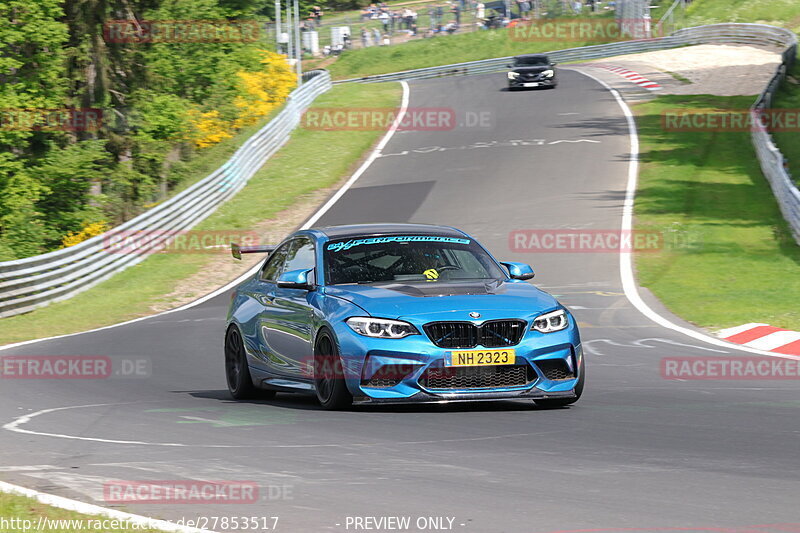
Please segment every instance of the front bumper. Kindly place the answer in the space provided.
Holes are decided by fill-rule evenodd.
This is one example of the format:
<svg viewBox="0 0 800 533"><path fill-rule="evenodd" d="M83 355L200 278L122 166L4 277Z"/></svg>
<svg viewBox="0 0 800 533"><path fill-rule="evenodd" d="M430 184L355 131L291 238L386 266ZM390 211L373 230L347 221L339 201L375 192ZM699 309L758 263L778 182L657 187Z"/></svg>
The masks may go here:
<svg viewBox="0 0 800 533"><path fill-rule="evenodd" d="M556 85L556 81L555 77L548 78L540 77L542 78L527 79L520 77L508 79L509 87L516 88L552 87Z"/></svg>
<svg viewBox="0 0 800 533"><path fill-rule="evenodd" d="M563 398L575 398L574 390L580 378L583 354L579 334L571 316L570 326L562 331L545 334L528 330L520 342L513 347L516 357L514 364L492 367L457 367L480 370L467 371L450 381L442 377L441 372L455 372L453 367L445 367L444 362L449 350L435 346L424 333L400 339L376 339L357 335L346 326L336 331L345 372L343 376L356 403L401 403ZM512 378L513 383L503 383L506 377L493 375L494 369L519 370ZM483 380L501 385L482 386ZM460 387L449 383L469 385Z"/></svg>
<svg viewBox="0 0 800 533"><path fill-rule="evenodd" d="M376 398L368 396L354 396L354 404L382 404L389 403L393 404L404 403L445 403L479 401L492 401L522 399L536 400L549 399L571 399L576 397L575 392L546 392L534 387L528 390L518 391L494 392L490 391L469 393L465 392L448 394L439 393L435 394L421 391L409 397L400 399L396 398Z"/></svg>

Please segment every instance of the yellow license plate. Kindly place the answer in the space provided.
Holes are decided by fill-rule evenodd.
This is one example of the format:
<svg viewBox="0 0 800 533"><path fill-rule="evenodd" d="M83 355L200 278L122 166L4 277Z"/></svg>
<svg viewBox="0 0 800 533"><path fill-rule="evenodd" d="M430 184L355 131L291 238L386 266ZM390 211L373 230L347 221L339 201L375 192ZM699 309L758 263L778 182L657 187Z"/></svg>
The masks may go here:
<svg viewBox="0 0 800 533"><path fill-rule="evenodd" d="M500 365L507 365L515 363L515 349L498 349L488 350L474 350L452 351L445 359L445 366L477 366Z"/></svg>

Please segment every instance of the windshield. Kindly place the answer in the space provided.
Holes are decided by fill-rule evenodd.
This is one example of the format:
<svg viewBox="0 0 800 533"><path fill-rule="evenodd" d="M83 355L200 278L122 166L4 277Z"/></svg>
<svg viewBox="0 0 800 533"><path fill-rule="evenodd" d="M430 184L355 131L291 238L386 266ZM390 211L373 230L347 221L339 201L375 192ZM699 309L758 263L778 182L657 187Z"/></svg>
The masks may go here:
<svg viewBox="0 0 800 533"><path fill-rule="evenodd" d="M549 59L545 57L524 57L522 58L515 58L514 63L515 66L549 66Z"/></svg>
<svg viewBox="0 0 800 533"><path fill-rule="evenodd" d="M404 235L360 238L331 241L325 245L324 258L327 284L398 282L436 282L503 279L507 277L490 256L473 239L428 235Z"/></svg>

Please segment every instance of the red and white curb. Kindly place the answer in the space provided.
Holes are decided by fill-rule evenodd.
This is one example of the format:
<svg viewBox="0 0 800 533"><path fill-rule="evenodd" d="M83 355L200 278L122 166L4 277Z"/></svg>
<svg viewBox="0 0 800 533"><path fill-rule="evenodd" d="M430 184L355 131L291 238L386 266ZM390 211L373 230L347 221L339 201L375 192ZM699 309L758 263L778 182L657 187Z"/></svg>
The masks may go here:
<svg viewBox="0 0 800 533"><path fill-rule="evenodd" d="M659 84L648 79L633 71L624 68L605 65L592 65L610 71L623 77L645 89L652 90L659 90L663 88Z"/></svg>
<svg viewBox="0 0 800 533"><path fill-rule="evenodd" d="M800 356L800 332L787 330L760 323L751 323L719 331L717 335L729 342L757 349L783 354Z"/></svg>

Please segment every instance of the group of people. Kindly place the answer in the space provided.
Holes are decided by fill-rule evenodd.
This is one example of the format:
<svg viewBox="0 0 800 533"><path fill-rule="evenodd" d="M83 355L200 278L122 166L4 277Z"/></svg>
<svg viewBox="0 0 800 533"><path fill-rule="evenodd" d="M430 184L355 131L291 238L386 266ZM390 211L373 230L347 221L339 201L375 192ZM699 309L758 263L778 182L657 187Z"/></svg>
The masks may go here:
<svg viewBox="0 0 800 533"><path fill-rule="evenodd" d="M480 9L485 11L481 2L475 4L474 0L449 0L442 4L433 4L425 7L418 11L408 6L401 9L392 9L384 3L371 4L361 10L361 22L376 20L381 23L382 31L377 28L361 28L361 46L388 45L391 41L391 36L398 32L404 32L409 36L413 37L421 34L426 37L442 33L452 34L461 27L463 15L469 4L480 6ZM428 15L428 24L421 29L418 25L420 15Z"/></svg>
<svg viewBox="0 0 800 533"><path fill-rule="evenodd" d="M452 34L461 29L465 13L474 15L474 24L479 29L493 29L507 26L513 17L528 21L533 17L538 0L510 0L509 4L503 3L503 7L493 6L489 9L483 0L446 0L445 2L427 5L416 10L413 5L393 8L382 2L369 4L360 11L360 19L363 24L374 20L380 22L380 26L371 28L362 25L360 32L360 47L381 46L389 46L397 33L404 33L410 37L432 37L438 34ZM578 14L585 9L593 12L599 9L602 0L570 0L569 4ZM321 23L322 11L316 6L311 8L307 29L313 29ZM341 52L325 46L325 55ZM350 48L351 41L349 37L343 48ZM511 7L511 13L506 13L505 5ZM428 17L427 24L424 23L424 15ZM614 5L612 0L608 4Z"/></svg>

